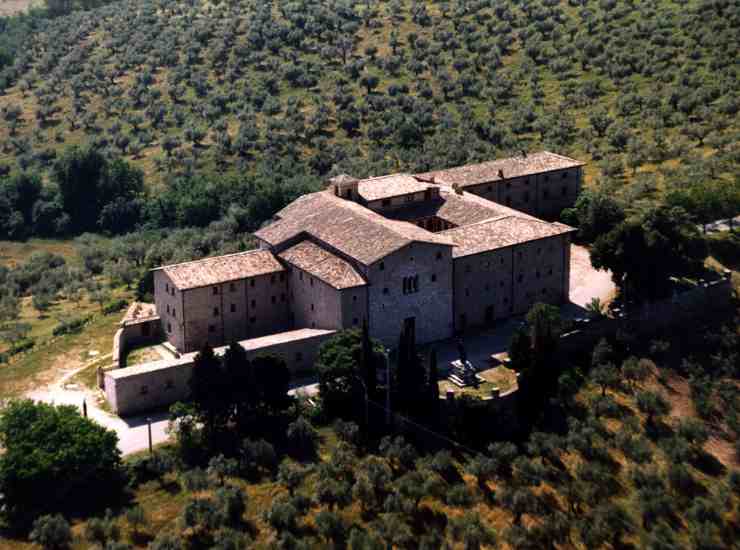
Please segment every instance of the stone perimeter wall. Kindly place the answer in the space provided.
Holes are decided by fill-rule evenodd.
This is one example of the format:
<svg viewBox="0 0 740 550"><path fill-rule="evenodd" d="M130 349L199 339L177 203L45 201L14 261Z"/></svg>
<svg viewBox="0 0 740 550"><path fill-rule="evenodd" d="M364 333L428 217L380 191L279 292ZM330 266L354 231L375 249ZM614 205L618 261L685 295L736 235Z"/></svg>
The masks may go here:
<svg viewBox="0 0 740 550"><path fill-rule="evenodd" d="M132 367L129 373L125 368L103 373L104 381L103 387L108 402L114 412L121 416L126 416L168 406L178 401L187 399L189 392L189 382L196 353L189 353L178 359L166 360L147 364L147 368ZM246 348L248 360L263 354L274 354L282 357L293 374L305 372L313 368L320 346L335 333L328 332L312 337L269 345L254 349ZM227 348L221 348L215 352L220 355Z"/></svg>
<svg viewBox="0 0 740 550"><path fill-rule="evenodd" d="M157 343L163 339L163 335L161 331L161 322L158 316L146 321L135 323L122 323L121 327L116 331L113 338L112 357L111 365L106 367L99 367L97 373L97 383L100 389L105 390L105 372L120 368L125 365L126 354L132 346L144 343Z"/></svg>

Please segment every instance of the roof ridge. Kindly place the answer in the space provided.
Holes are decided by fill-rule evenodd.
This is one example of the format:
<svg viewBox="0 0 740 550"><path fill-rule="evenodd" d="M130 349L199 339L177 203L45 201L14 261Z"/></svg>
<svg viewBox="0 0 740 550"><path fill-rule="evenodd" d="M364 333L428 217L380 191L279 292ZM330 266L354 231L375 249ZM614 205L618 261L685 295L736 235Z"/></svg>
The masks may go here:
<svg viewBox="0 0 740 550"><path fill-rule="evenodd" d="M211 256L207 256L202 258L179 263L162 265L151 269L150 271L157 271L157 270L173 268L193 264L200 263L211 260L236 256L245 255L253 253L262 252L272 254L271 250L256 248L245 251L241 251L227 254L223 254Z"/></svg>

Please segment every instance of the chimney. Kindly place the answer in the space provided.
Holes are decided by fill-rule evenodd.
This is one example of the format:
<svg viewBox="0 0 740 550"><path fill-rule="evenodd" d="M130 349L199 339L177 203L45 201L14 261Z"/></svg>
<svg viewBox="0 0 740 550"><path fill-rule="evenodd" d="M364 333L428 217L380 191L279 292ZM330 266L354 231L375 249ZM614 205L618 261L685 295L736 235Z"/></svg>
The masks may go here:
<svg viewBox="0 0 740 550"><path fill-rule="evenodd" d="M328 180L328 184L327 189L336 196L342 198L356 202L359 202L359 194L358 190L359 184L359 180L346 174L340 174Z"/></svg>
<svg viewBox="0 0 740 550"><path fill-rule="evenodd" d="M504 179L504 173L502 169L499 169L498 172L498 176L500 179Z"/></svg>

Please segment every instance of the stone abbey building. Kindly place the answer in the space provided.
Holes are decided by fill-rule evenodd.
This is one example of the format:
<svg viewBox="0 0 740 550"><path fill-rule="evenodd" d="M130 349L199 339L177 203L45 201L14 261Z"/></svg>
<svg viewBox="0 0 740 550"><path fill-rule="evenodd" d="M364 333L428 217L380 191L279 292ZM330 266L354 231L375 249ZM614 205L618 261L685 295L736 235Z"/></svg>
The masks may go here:
<svg viewBox="0 0 740 550"><path fill-rule="evenodd" d="M534 217L551 218L575 202L582 182L582 163L557 154L542 152L518 157L414 175L396 174L360 180L344 175L331 179L325 190L303 196L277 213L273 221L255 233L260 247L256 250L161 267L154 271L156 309L166 338L181 353L193 352L207 343L214 346L300 329L334 330L359 326L367 321L371 336L394 346L404 324L413 324L419 343L444 339L472 327L490 324L505 317L526 312L534 302L560 303L568 299L571 227Z"/></svg>

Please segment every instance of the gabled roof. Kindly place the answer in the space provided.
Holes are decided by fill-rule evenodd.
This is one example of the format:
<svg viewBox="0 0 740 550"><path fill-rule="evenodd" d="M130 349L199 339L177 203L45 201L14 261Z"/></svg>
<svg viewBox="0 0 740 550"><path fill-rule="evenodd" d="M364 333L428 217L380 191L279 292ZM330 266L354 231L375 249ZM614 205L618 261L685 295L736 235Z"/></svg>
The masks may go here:
<svg viewBox="0 0 740 550"><path fill-rule="evenodd" d="M422 182L410 175L401 173L402 174L394 174L360 180L358 184L358 193L366 201L373 201L425 191L429 187L428 183Z"/></svg>
<svg viewBox="0 0 740 550"><path fill-rule="evenodd" d="M585 165L586 164L571 158L545 151L530 154L476 164L467 165L418 174L418 178L431 183L450 185L456 184L465 187L500 180L571 168Z"/></svg>
<svg viewBox="0 0 740 550"><path fill-rule="evenodd" d="M303 241L277 254L280 258L312 275L337 289L343 289L366 285L366 281L350 263L340 258L310 241Z"/></svg>
<svg viewBox="0 0 740 550"><path fill-rule="evenodd" d="M214 257L160 267L170 278L175 286L180 290L185 290L227 282L249 277L284 271L284 268L271 252L267 250L254 250L227 255Z"/></svg>
<svg viewBox="0 0 740 550"><path fill-rule="evenodd" d="M457 193L442 185L439 189L439 198L431 201L417 202L405 205L383 214L398 220L417 220L423 218L436 217L451 223L456 226L461 226L479 222L496 217L511 215L516 215L520 217L536 219L527 214L488 200L468 192Z"/></svg>
<svg viewBox="0 0 740 550"><path fill-rule="evenodd" d="M449 237L456 243L453 249L453 258L477 254L513 245L572 232L577 231L573 228L560 223L551 223L528 217L522 217L518 215L504 215L484 221L447 230L440 233Z"/></svg>
<svg viewBox="0 0 740 550"><path fill-rule="evenodd" d="M256 232L255 236L272 246L277 246L305 232L364 265L369 265L395 251L413 242L421 242L452 246L451 240L438 234L434 234L409 223L388 219L356 203L336 197L329 193L323 191L305 195L298 199L277 213L278 220Z"/></svg>

